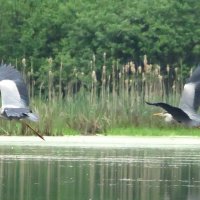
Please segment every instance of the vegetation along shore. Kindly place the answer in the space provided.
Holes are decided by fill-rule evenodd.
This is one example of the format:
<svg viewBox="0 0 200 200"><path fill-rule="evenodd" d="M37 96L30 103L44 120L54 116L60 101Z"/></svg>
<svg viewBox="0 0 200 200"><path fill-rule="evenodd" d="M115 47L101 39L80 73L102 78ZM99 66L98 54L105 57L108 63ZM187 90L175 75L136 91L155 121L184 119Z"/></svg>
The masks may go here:
<svg viewBox="0 0 200 200"><path fill-rule="evenodd" d="M32 110L40 115L40 123L31 125L44 135L72 135L77 134L90 135L101 134L154 135L189 134L196 135L196 130L189 131L174 124L168 126L160 120L152 116L153 112L160 109L145 105L145 101L153 102L162 101L174 105L178 104L183 85L199 62L200 54L199 36L200 24L199 20L200 16L200 2L195 0L189 1L164 0L152 1L147 0L107 1L71 1L64 1L60 0L54 1L45 0L25 1L6 1L2 1L0 26L2 30L0 36L0 55L1 63L11 64L21 71L28 86ZM27 135L31 133L20 124L0 120L0 135Z"/></svg>

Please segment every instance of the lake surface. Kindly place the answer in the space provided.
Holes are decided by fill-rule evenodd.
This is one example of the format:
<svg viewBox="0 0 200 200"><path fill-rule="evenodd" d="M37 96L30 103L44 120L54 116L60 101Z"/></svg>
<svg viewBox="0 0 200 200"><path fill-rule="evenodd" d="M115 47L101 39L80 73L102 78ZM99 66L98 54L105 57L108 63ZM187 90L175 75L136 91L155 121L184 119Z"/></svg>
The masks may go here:
<svg viewBox="0 0 200 200"><path fill-rule="evenodd" d="M131 137L110 137L92 136L90 137L47 137L45 142L36 137L0 137L0 199L5 200L180 200L200 200L200 138L149 138L145 137L141 138Z"/></svg>

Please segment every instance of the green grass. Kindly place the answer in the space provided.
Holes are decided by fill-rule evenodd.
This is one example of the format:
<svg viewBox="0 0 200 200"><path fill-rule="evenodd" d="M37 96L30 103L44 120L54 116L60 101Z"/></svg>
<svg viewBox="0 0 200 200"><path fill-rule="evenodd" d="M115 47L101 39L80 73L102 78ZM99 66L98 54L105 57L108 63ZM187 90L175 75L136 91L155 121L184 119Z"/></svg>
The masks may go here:
<svg viewBox="0 0 200 200"><path fill-rule="evenodd" d="M137 135L141 136L180 135L199 135L198 129L185 129L177 125L168 125L161 119L151 115L155 112L160 112L162 109L145 104L145 101L155 102L160 101L166 102L173 105L178 105L181 90L183 81L182 76L182 68L176 70L172 69L176 75L172 86L170 77L160 73L160 67L156 64L147 64L145 60L144 67L138 66L131 62L125 64L113 63L113 66L104 66L105 63L102 63L102 71L97 70L93 65L86 75L80 71L74 70L69 79L63 76L64 70L61 63L53 69L52 66L46 66L49 70L45 76L44 80L40 78L34 79L33 71L27 71L27 83L30 90L31 104L31 109L41 117L39 123L30 123L32 127L38 131L43 135L50 136L73 135L94 135L98 134L111 135ZM9 122L5 120L0 120L0 135L30 135L34 134L29 129L14 121ZM59 77L56 69L60 69Z"/></svg>
<svg viewBox="0 0 200 200"><path fill-rule="evenodd" d="M75 130L70 128L65 128L67 129L63 130L62 134L65 135L80 135L80 133L79 132Z"/></svg>
<svg viewBox="0 0 200 200"><path fill-rule="evenodd" d="M124 128L115 128L109 129L106 133L106 135L114 135L133 136L200 136L200 129L196 128L190 128L178 127L160 128L137 127L128 127Z"/></svg>

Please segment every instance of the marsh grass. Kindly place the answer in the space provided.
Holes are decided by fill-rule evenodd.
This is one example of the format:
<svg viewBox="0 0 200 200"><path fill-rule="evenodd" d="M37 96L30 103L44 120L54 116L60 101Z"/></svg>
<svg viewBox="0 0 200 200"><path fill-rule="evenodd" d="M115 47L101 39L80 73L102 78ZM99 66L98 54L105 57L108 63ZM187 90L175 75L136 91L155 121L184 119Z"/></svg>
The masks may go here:
<svg viewBox="0 0 200 200"><path fill-rule="evenodd" d="M167 66L163 68L156 64L149 64L146 56L144 56L144 61L142 66L136 66L133 61L121 66L118 62L113 62L111 66L106 66L106 55L104 54L104 61L100 71L97 70L95 55L92 59L89 72L85 74L75 68L72 71L70 80L66 78L65 66L62 61L58 65L50 57L44 67L46 70L46 74L36 77L33 70L34 66L32 62L30 67L27 67L26 60L22 59L22 67L23 73L28 85L31 102L32 110L40 115L40 123L31 125L44 135L87 134L93 135L98 133L107 134L109 130L119 127L134 127L139 128L143 127L160 128L167 127L167 125L157 118L152 117L152 113L161 109L146 105L144 101L162 101L177 105L178 103L183 82L180 68L171 68ZM0 134L28 135L32 133L24 127L21 127L20 123L0 121Z"/></svg>
<svg viewBox="0 0 200 200"><path fill-rule="evenodd" d="M152 128L146 127L138 127L131 126L127 127L120 127L108 129L107 132L108 135L113 135L124 136L122 135L131 136L170 136L199 136L199 129L189 128L177 127L171 126L173 127L167 127L165 126L161 128L155 127L150 127Z"/></svg>

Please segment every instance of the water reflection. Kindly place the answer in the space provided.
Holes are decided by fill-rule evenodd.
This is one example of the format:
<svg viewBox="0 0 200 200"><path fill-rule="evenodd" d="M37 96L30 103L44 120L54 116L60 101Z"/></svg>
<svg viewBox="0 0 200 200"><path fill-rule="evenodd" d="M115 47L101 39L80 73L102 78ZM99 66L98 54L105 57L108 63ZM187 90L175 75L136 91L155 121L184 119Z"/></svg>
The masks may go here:
<svg viewBox="0 0 200 200"><path fill-rule="evenodd" d="M192 200L199 199L200 193L200 158L199 149L156 149L150 148L146 149L142 148L123 148L110 149L101 148L97 149L91 148L37 147L15 146L11 147L5 146L0 146L0 199L41 200L114 200L155 200L188 199Z"/></svg>

